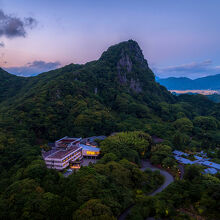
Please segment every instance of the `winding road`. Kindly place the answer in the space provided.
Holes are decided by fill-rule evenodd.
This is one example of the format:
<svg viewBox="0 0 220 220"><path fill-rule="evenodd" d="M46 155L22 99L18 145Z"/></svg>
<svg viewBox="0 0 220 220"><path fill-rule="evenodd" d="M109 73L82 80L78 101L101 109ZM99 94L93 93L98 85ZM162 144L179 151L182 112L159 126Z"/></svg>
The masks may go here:
<svg viewBox="0 0 220 220"><path fill-rule="evenodd" d="M166 171L153 166L148 160L144 161L143 159L142 163L142 167L140 168L143 172L146 169L151 169L152 171L156 171L156 170L160 171L160 174L164 176L164 183L156 190L149 194L147 195L152 196L154 196L164 190L168 185L174 181L174 180L173 176ZM118 218L118 220L125 220L126 217L129 213L131 209L135 204L133 204L125 210L124 211ZM155 218L148 218L148 220L153 219Z"/></svg>

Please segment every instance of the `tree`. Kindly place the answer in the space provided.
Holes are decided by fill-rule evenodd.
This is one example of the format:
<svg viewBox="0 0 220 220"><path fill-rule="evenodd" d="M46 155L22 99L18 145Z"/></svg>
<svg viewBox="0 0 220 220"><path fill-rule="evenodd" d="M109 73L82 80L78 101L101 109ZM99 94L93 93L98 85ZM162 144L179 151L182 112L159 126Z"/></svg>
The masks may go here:
<svg viewBox="0 0 220 220"><path fill-rule="evenodd" d="M197 165L190 165L186 167L185 170L184 175L184 179L190 180L191 181L196 178L201 176L201 167L200 167Z"/></svg>
<svg viewBox="0 0 220 220"><path fill-rule="evenodd" d="M171 157L169 157L165 158L162 162L162 165L165 167L173 167L176 163L175 159Z"/></svg>
<svg viewBox="0 0 220 220"><path fill-rule="evenodd" d="M192 131L193 127L193 123L187 118L179 118L181 119L177 119L173 124L173 126L181 132L187 132L187 133Z"/></svg>
<svg viewBox="0 0 220 220"><path fill-rule="evenodd" d="M157 155L153 155L150 160L152 164L160 164L161 161L159 156Z"/></svg>
<svg viewBox="0 0 220 220"><path fill-rule="evenodd" d="M214 128L214 131L217 127L217 123L215 118L210 116L198 116L194 118L193 122L196 127L199 127L205 130L213 130Z"/></svg>
<svg viewBox="0 0 220 220"><path fill-rule="evenodd" d="M116 220L113 215L109 207L108 207L101 202L101 200L95 199L91 199L80 207L80 209L75 212L73 216L73 220L104 220L102 219L111 220Z"/></svg>
<svg viewBox="0 0 220 220"><path fill-rule="evenodd" d="M153 146L151 150L151 155L152 153L151 159L150 159L153 164L162 164L162 162L165 158L169 158L172 153L172 148L170 146L161 144L160 144Z"/></svg>
<svg viewBox="0 0 220 220"><path fill-rule="evenodd" d="M173 136L173 145L174 145L176 149L181 149L190 144L190 137L186 134L182 133L179 131L177 131Z"/></svg>
<svg viewBox="0 0 220 220"><path fill-rule="evenodd" d="M101 159L99 162L103 163L107 163L111 161L116 161L117 160L117 156L113 153L106 153Z"/></svg>
<svg viewBox="0 0 220 220"><path fill-rule="evenodd" d="M151 141L151 137L147 134L143 132L136 131L134 132L124 132L118 133L105 139L101 144L101 149L104 154L109 153L114 153L117 157L119 159L125 158L129 160L138 163L140 163L140 157L144 157L144 156L149 149Z"/></svg>

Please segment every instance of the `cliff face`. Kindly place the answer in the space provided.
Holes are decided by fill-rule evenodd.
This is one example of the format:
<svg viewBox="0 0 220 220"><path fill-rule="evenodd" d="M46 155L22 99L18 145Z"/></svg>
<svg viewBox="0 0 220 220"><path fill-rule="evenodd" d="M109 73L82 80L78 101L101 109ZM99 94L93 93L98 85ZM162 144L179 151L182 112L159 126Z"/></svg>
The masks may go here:
<svg viewBox="0 0 220 220"><path fill-rule="evenodd" d="M148 66L148 64L144 57L142 52L138 44L134 40L130 40L110 47L108 50L103 53L99 61L105 63L105 65L111 66L113 70L117 72L117 77L118 83L122 86L126 87L133 91L133 92L138 93L144 92L144 90L149 88L152 84L156 84L155 82L155 78L153 73Z"/></svg>

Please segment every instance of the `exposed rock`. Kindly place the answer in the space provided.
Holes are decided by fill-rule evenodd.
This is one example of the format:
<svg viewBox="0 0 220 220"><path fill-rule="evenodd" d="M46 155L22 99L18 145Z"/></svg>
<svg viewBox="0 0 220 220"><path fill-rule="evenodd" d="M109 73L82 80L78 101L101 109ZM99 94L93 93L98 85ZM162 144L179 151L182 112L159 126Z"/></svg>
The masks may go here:
<svg viewBox="0 0 220 220"><path fill-rule="evenodd" d="M124 73L118 72L118 76L119 82L121 85L125 85L127 82L126 73Z"/></svg>
<svg viewBox="0 0 220 220"><path fill-rule="evenodd" d="M127 73L131 72L132 68L132 63L128 55L123 52L125 51L122 51L120 60L118 61L117 66L118 76L120 84L124 85L125 84L127 83L127 79L126 74Z"/></svg>
<svg viewBox="0 0 220 220"><path fill-rule="evenodd" d="M130 85L129 87L134 91L138 93L143 91L142 90L140 83L138 79L136 80L132 78L129 80L127 77L127 73L129 73L132 71L132 67L133 65L131 60L129 56L122 49L121 57L117 64L118 77L119 79L120 84L124 85L128 83ZM136 51L136 54L135 59L139 59L138 61L139 63L142 58L140 57L143 57L142 53L139 48L139 47L134 48L132 49Z"/></svg>
<svg viewBox="0 0 220 220"><path fill-rule="evenodd" d="M151 85L148 87L152 87L151 82L154 82L155 78L153 73L149 67L148 63L145 59L141 49L138 44L138 43L132 40L129 40L112 46L108 48L108 50L104 52L98 62L111 66L112 69L116 68L117 74L117 79L120 86L126 87L127 90L131 89L133 91L137 93L144 92L145 88L147 88L150 83Z"/></svg>
<svg viewBox="0 0 220 220"><path fill-rule="evenodd" d="M140 84L139 80L136 81L132 78L130 82L130 88L136 92L137 93L142 92L142 88Z"/></svg>
<svg viewBox="0 0 220 220"><path fill-rule="evenodd" d="M122 51L121 59L118 61L117 66L118 71L122 70L120 69L124 69L128 72L131 72L132 68L132 63L128 55L123 52L125 51Z"/></svg>

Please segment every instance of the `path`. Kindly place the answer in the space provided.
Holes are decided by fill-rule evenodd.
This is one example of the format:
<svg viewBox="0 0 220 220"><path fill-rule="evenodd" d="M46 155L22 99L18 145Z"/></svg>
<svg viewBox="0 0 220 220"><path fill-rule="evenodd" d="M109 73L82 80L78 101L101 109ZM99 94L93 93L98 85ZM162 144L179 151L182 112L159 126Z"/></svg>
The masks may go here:
<svg viewBox="0 0 220 220"><path fill-rule="evenodd" d="M178 164L178 166L180 170L181 176L180 174L180 179L183 179L184 173L184 166L182 164Z"/></svg>
<svg viewBox="0 0 220 220"><path fill-rule="evenodd" d="M159 168L155 167L148 161L142 161L142 165L141 170L143 171L148 168L149 169L153 170L151 171L156 171L156 170L160 171L160 174L164 176L165 179L163 184L156 190L148 195L150 196L154 196L165 189L168 185L174 181L174 180L173 176L166 171ZM131 209L134 205L133 203L132 205L125 210L118 218L118 220L125 220L126 217L129 213ZM149 220L155 218L148 218Z"/></svg>

